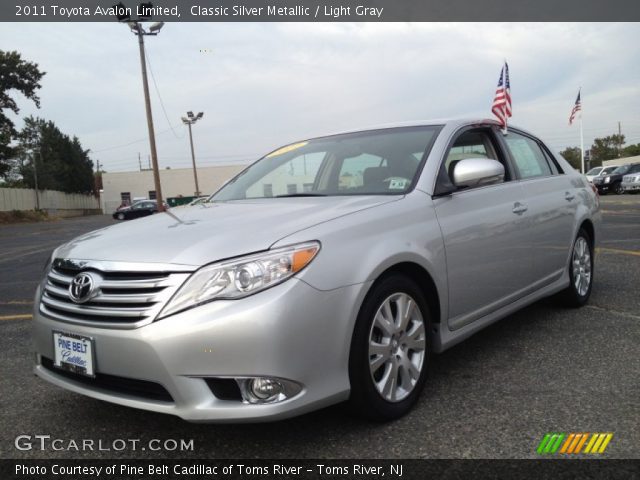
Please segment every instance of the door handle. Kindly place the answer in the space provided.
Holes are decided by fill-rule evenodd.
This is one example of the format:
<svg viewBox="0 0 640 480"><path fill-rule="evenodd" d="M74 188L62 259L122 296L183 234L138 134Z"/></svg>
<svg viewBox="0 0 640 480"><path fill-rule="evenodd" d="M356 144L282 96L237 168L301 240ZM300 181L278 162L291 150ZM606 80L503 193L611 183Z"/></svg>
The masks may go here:
<svg viewBox="0 0 640 480"><path fill-rule="evenodd" d="M512 212L519 215L527 211L528 209L528 207L526 205L519 202L516 202L513 207Z"/></svg>
<svg viewBox="0 0 640 480"><path fill-rule="evenodd" d="M575 197L575 195L569 192L565 192L565 200L570 201L574 199Z"/></svg>

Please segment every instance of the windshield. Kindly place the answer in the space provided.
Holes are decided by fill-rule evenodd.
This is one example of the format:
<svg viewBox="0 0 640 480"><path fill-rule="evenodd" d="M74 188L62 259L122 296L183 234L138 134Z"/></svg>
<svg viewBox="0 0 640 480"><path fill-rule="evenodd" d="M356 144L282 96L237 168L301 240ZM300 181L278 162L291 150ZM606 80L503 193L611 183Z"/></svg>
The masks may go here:
<svg viewBox="0 0 640 480"><path fill-rule="evenodd" d="M617 174L626 174L630 167L630 165L624 165L619 167L612 173Z"/></svg>
<svg viewBox="0 0 640 480"><path fill-rule="evenodd" d="M606 175L615 171L618 167L613 166L615 167L608 167L604 168L600 174L602 177L602 175Z"/></svg>
<svg viewBox="0 0 640 480"><path fill-rule="evenodd" d="M304 196L403 194L410 190L416 181L421 164L441 127L431 126L427 127L406 127L345 134L319 138L291 144L274 151L249 167L233 179L212 196L211 201L222 201L261 198Z"/></svg>
<svg viewBox="0 0 640 480"><path fill-rule="evenodd" d="M602 169L602 167L595 167L588 171L586 175L597 175Z"/></svg>

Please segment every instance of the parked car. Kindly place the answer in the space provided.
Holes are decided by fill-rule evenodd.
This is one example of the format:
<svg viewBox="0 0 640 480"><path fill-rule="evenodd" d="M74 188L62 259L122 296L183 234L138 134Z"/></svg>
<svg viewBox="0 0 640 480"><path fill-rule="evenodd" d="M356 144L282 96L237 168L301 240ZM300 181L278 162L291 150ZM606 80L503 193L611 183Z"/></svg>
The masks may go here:
<svg viewBox="0 0 640 480"><path fill-rule="evenodd" d="M544 297L558 293L566 304L579 308L588 301L593 283L594 247L599 237L599 197L587 180L535 136L513 126L505 136L496 122L488 120L457 121L398 125L320 137L285 146L269 154L240 173L213 195L211 208L177 209L126 225L115 225L77 238L55 250L36 294L33 324L38 376L68 390L122 405L176 415L190 421L244 421L281 419L347 400L356 412L378 419L395 419L410 410L424 388L432 355L452 347L483 328Z"/></svg>
<svg viewBox="0 0 640 480"><path fill-rule="evenodd" d="M593 179L601 173L604 168L605 167L600 166L599 167L595 167L589 170L585 175L587 179L589 182L593 182Z"/></svg>
<svg viewBox="0 0 640 480"><path fill-rule="evenodd" d="M621 194L625 192L621 181L626 174L640 172L640 163L630 164L620 166L610 174L603 176L594 177L593 183L601 194L606 194L610 192Z"/></svg>
<svg viewBox="0 0 640 480"><path fill-rule="evenodd" d="M629 193L637 193L640 189L640 163L633 165L628 171L627 169L627 174L623 176L621 184L624 192Z"/></svg>
<svg viewBox="0 0 640 480"><path fill-rule="evenodd" d="M123 220L127 220L151 215L158 212L157 203L155 200L147 200L143 201L134 202L131 206L119 207L112 215L114 219ZM163 202L166 211L169 207L167 204Z"/></svg>
<svg viewBox="0 0 640 480"><path fill-rule="evenodd" d="M612 173L618 168L619 168L619 165L611 165L613 166L609 166L603 167L603 168L598 176L606 176Z"/></svg>

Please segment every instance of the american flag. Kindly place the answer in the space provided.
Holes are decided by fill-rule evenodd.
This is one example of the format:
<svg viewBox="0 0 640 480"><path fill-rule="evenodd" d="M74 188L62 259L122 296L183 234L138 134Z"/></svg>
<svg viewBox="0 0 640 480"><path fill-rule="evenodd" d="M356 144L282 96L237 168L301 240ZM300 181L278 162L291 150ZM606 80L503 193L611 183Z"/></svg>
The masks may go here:
<svg viewBox="0 0 640 480"><path fill-rule="evenodd" d="M507 118L512 117L512 110L510 90L509 71L508 65L505 60L505 63L501 71L491 111L497 118L504 129L507 127Z"/></svg>
<svg viewBox="0 0 640 480"><path fill-rule="evenodd" d="M579 91L576 99L575 104L571 112L569 119L569 125L573 125L572 124L578 112L581 111L581 92Z"/></svg>

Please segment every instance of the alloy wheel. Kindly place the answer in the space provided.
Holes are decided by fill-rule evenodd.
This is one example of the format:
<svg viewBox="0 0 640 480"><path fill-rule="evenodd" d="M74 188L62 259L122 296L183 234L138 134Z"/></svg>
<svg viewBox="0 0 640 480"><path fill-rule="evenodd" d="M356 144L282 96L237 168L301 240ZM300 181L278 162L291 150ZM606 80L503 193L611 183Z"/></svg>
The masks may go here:
<svg viewBox="0 0 640 480"><path fill-rule="evenodd" d="M405 293L394 293L385 299L377 310L370 330L368 349L370 374L377 392L388 402L399 402L406 398L414 389L421 375L424 364L426 349L426 340L425 323L419 307L415 300L409 295Z"/></svg>
<svg viewBox="0 0 640 480"><path fill-rule="evenodd" d="M592 275L591 262L591 255L590 248L585 238L581 236L577 238L574 246L572 258L573 277L574 287L576 291L581 297L586 295L589 290Z"/></svg>

